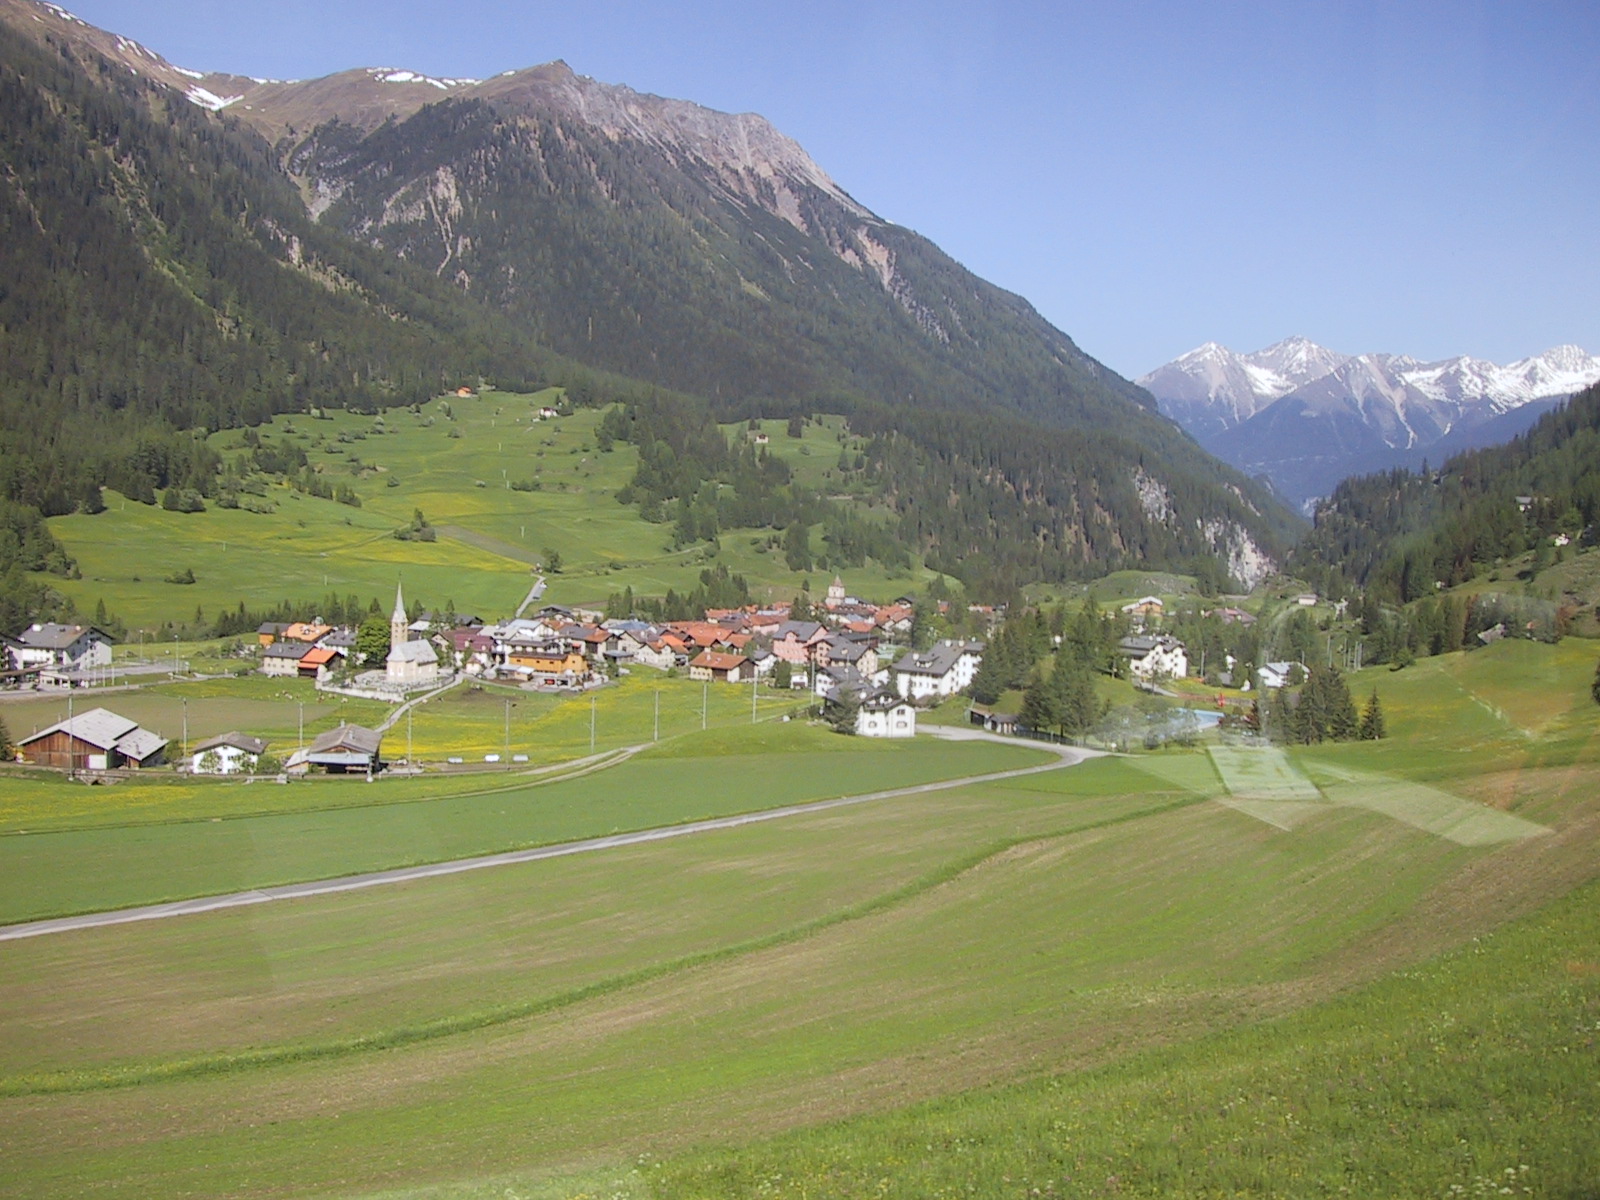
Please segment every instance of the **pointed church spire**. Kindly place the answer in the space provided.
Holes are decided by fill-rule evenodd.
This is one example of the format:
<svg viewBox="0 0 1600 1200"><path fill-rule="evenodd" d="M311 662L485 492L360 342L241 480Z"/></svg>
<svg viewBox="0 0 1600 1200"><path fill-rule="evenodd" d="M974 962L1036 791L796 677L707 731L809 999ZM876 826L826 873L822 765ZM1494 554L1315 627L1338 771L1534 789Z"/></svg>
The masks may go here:
<svg viewBox="0 0 1600 1200"><path fill-rule="evenodd" d="M409 623L404 605L401 585L397 582L396 604L390 621L390 658L394 658L400 651L400 647L410 639Z"/></svg>

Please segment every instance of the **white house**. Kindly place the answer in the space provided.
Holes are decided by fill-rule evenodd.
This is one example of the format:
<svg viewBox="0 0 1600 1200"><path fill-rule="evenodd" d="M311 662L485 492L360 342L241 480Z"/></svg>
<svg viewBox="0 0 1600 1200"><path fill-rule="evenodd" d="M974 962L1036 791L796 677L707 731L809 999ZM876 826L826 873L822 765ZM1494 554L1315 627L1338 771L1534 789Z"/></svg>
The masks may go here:
<svg viewBox="0 0 1600 1200"><path fill-rule="evenodd" d="M298 676L301 660L312 650L312 646L306 643L289 640L280 640L265 648L262 652L261 673L271 676Z"/></svg>
<svg viewBox="0 0 1600 1200"><path fill-rule="evenodd" d="M1302 676L1305 672L1305 667L1300 663L1288 661L1268 662L1257 669L1257 674L1260 686L1264 688L1280 688L1291 685L1290 681L1297 668Z"/></svg>
<svg viewBox="0 0 1600 1200"><path fill-rule="evenodd" d="M35 623L17 637L13 655L20 670L33 667L77 670L110 665L112 660L110 636L93 626Z"/></svg>
<svg viewBox="0 0 1600 1200"><path fill-rule="evenodd" d="M1188 675L1188 661L1184 644L1169 635L1128 637L1120 640L1118 650L1128 658L1130 672L1136 679L1147 682L1156 679L1177 679Z"/></svg>
<svg viewBox="0 0 1600 1200"><path fill-rule="evenodd" d="M190 749L190 771L195 774L228 774L253 772L266 747L265 740L234 731L204 740Z"/></svg>
<svg viewBox="0 0 1600 1200"><path fill-rule="evenodd" d="M859 736L897 738L914 736L916 729L916 710L909 701L887 690L880 690L866 697L861 703L857 713L855 729Z"/></svg>
<svg viewBox="0 0 1600 1200"><path fill-rule="evenodd" d="M938 643L927 651L907 653L893 665L892 672L895 690L903 698L918 700L951 696L971 685L982 659L983 644L978 642L959 642L946 640Z"/></svg>

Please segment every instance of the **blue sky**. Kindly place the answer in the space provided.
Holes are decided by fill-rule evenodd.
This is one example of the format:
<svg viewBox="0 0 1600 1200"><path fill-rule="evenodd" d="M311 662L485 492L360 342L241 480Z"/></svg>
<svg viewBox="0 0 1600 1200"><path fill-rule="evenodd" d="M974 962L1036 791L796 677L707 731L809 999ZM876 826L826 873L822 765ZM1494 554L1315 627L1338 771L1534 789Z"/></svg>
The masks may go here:
<svg viewBox="0 0 1600 1200"><path fill-rule="evenodd" d="M140 40L182 67L304 79L355 66L396 66L438 75L480 77L561 57L582 74L731 111L758 111L800 142L839 183L880 215L917 229L982 276L1029 298L1047 318L1116 370L1134 377L1209 339L1247 352L1295 332L1347 353L1383 350L1432 359L1467 353L1506 362L1566 341L1600 352L1600 5L1580 3L936 3L634 3L453 0L225 0L183 6L162 0L80 0L66 6L94 24Z"/></svg>

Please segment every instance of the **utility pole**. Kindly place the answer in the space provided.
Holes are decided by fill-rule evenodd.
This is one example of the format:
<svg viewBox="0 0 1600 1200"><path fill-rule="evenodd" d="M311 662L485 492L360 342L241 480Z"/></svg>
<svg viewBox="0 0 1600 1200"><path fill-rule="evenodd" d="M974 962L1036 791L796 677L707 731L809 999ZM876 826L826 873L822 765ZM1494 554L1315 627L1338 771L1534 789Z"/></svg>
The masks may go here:
<svg viewBox="0 0 1600 1200"><path fill-rule="evenodd" d="M181 742L182 752L182 758L186 761L188 757L187 750L187 697L182 698L182 738Z"/></svg>
<svg viewBox="0 0 1600 1200"><path fill-rule="evenodd" d="M304 746L303 717L303 701L297 701L298 716L298 748L303 750Z"/></svg>
<svg viewBox="0 0 1600 1200"><path fill-rule="evenodd" d="M709 690L709 681L703 683L702 725L702 731L706 731L707 725L708 704Z"/></svg>
<svg viewBox="0 0 1600 1200"><path fill-rule="evenodd" d="M511 703L508 698L505 703L504 739L505 755L504 761L509 769L510 761L509 720Z"/></svg>
<svg viewBox="0 0 1600 1200"><path fill-rule="evenodd" d="M751 710L752 718L752 725L757 724L757 691L758 677L752 664L752 706Z"/></svg>
<svg viewBox="0 0 1600 1200"><path fill-rule="evenodd" d="M409 706L406 711L407 723L407 752L406 761L409 768L412 764L413 760L412 741L412 710Z"/></svg>
<svg viewBox="0 0 1600 1200"><path fill-rule="evenodd" d="M591 755L595 752L596 736L596 698L591 692L591 711L590 734L590 751Z"/></svg>
<svg viewBox="0 0 1600 1200"><path fill-rule="evenodd" d="M659 742L659 702L660 692L658 687L654 694L654 728L653 741Z"/></svg>
<svg viewBox="0 0 1600 1200"><path fill-rule="evenodd" d="M75 736L72 730L73 714L73 698L69 689L68 704L68 720L67 724L68 736L69 764L69 780L75 779Z"/></svg>

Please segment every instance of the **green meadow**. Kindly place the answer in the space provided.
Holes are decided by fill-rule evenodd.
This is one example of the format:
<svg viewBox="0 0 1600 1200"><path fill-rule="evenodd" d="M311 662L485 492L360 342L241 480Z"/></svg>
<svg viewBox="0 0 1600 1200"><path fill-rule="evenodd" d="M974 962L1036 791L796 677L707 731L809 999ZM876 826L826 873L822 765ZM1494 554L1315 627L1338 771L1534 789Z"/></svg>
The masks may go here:
<svg viewBox="0 0 1600 1200"><path fill-rule="evenodd" d="M511 614L533 582L530 572L553 551L562 559L559 573L550 573L546 602L595 607L630 584L640 596L691 591L707 564L724 563L761 594L788 600L808 581L819 598L831 576L808 578L789 571L771 529L727 530L716 549L704 543L674 551L671 524L653 525L614 499L636 470L637 451L626 443L602 454L595 439L598 409L541 421L538 410L559 400L559 392L526 395L491 392L367 416L332 410L323 417L283 416L255 431L269 445L301 445L324 481L353 489L360 508L301 493L281 482L245 499L261 511L217 508L187 515L133 502L108 490L106 512L51 519L51 530L80 564L82 579L47 579L90 615L101 600L134 631L191 619L197 606L209 618L242 602L254 612L286 600L311 604L330 593L390 604L397 579L403 581L408 599L489 619ZM832 490L841 448L857 446L834 417L789 438L783 421L764 421L769 452L789 462L799 483ZM844 575L859 593L887 599L925 578L920 571L892 577L873 563ZM436 531L436 541L403 541L391 536L421 511ZM236 429L212 436L224 459L245 453L244 434ZM747 434L744 424L726 427L730 437ZM193 584L167 582L189 571Z"/></svg>
<svg viewBox="0 0 1600 1200"><path fill-rule="evenodd" d="M461 1197L1586 1195L1594 1190L1600 990L1594 882L1600 874L1600 770L1591 645L1515 643L1358 676L1357 695L1379 689L1393 735L1382 743L1272 751L1276 767L1236 746L1138 754L584 855L164 921L0 943L0 1188L9 1196L67 1196L117 1188L148 1195ZM467 786L450 776L353 786L372 806L156 823L132 807L125 823L0 838L9 910L97 908L183 879L191 891L462 853L1024 765L1042 753L1014 746L872 745L772 720L685 734L594 774L529 786L501 774L474 777L485 791L424 796L386 789ZM1419 819L1441 805L1480 817L1476 826ZM1291 822L1260 801L1304 805Z"/></svg>

